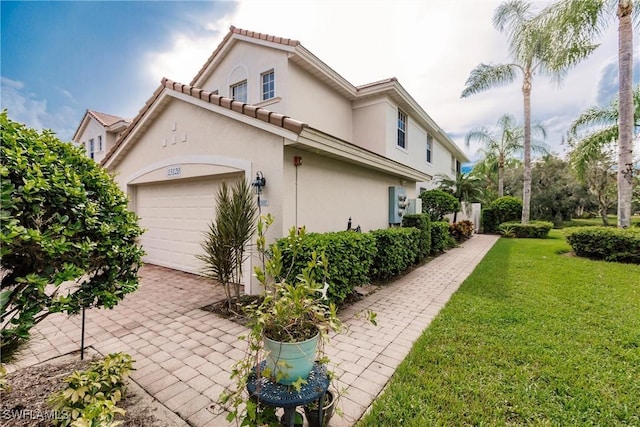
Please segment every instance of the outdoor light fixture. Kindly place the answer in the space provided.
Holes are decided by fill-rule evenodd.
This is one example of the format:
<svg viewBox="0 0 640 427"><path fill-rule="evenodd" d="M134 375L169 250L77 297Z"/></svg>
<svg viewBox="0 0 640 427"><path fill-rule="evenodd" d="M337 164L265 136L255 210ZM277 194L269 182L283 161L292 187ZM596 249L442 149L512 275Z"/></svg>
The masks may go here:
<svg viewBox="0 0 640 427"><path fill-rule="evenodd" d="M263 187L266 185L266 179L261 171L256 172L256 176L255 180L250 184L254 187L256 194L260 195L262 192Z"/></svg>

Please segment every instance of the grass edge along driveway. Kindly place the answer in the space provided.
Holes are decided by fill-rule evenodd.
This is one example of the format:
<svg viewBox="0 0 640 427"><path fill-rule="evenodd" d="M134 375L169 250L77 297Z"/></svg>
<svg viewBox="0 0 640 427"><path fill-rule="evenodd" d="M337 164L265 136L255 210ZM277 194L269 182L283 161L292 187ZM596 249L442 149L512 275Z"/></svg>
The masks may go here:
<svg viewBox="0 0 640 427"><path fill-rule="evenodd" d="M580 425L640 425L640 266L588 260L571 256L561 231L553 229L549 239L500 239L416 343L368 414L359 422L358 426L421 426Z"/></svg>

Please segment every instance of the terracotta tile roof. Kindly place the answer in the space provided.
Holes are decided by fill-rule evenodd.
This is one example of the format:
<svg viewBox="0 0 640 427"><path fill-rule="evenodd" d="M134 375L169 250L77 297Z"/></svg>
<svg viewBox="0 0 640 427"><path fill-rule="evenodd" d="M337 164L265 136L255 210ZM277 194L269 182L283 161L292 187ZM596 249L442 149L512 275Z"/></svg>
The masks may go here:
<svg viewBox="0 0 640 427"><path fill-rule="evenodd" d="M124 118L117 116L105 113L98 112L93 110L87 110L87 114L88 114L95 119L102 125L105 127L108 127L116 123L121 121L129 123L131 121Z"/></svg>
<svg viewBox="0 0 640 427"><path fill-rule="evenodd" d="M285 129L295 133L300 134L307 124L293 119L287 116L264 109L240 102L227 97L223 97L193 86L179 83L163 77L160 85L139 112L132 122L122 133L116 142L114 146L105 157L102 162L104 164L111 158L126 138L132 131L156 101L164 90L167 89L188 95L192 97L233 111Z"/></svg>
<svg viewBox="0 0 640 427"><path fill-rule="evenodd" d="M258 40L262 40L289 46L296 46L301 45L299 41L287 38L284 38L262 33L237 28L231 25L229 31L194 77L190 83L190 85L194 85L195 83L202 75L216 56L217 56L228 41L234 34L250 37Z"/></svg>

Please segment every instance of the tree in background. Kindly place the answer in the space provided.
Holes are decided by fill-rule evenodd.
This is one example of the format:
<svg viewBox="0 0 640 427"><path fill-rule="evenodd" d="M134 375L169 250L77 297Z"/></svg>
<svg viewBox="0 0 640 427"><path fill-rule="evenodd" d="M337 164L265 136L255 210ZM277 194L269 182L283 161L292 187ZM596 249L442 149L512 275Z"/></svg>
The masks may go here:
<svg viewBox="0 0 640 427"><path fill-rule="evenodd" d="M471 72L461 96L465 97L494 87L506 85L514 81L517 74L521 73L523 78L522 89L524 109L524 170L522 224L528 224L530 217L531 179L531 95L533 75L538 72L550 75L559 82L568 69L590 54L597 46L584 38L562 37L563 33L559 33L555 27L543 19L547 9L535 15L532 11L530 3L520 0L508 0L500 5L494 13L493 24L501 32L506 32L509 48L513 62L505 64L480 64Z"/></svg>
<svg viewBox="0 0 640 427"><path fill-rule="evenodd" d="M618 206L617 212L618 226L625 228L631 225L631 209L633 193L633 142L634 128L638 127L637 99L634 106L633 71L633 33L632 16L640 16L640 2L631 0L618 0L615 10L618 20L618 55L619 87L617 111L617 137L618 145L617 176ZM545 24L557 28L558 37L565 40L574 39L588 42L598 37L600 33L609 23L609 17L613 15L612 2L604 0L563 0L551 6L545 16Z"/></svg>
<svg viewBox="0 0 640 427"><path fill-rule="evenodd" d="M593 206L592 199L587 192L585 186L576 180L567 161L551 155L546 155L534 163L532 170L532 188L531 215L533 219L553 222L556 226L561 225L563 221L571 220L575 216L580 215Z"/></svg>
<svg viewBox="0 0 640 427"><path fill-rule="evenodd" d="M508 162L514 157L524 151L524 127L517 124L515 118L509 114L504 114L498 119L496 129L490 130L485 127L476 128L467 133L465 140L465 144L468 148L473 140L479 142L483 145L479 151L483 157L483 161L490 164L494 163L498 174L498 197L504 196L504 169ZM533 124L531 128L531 132L542 139L546 138L546 130L541 124ZM542 142L531 142L531 150L535 152L545 153L546 150Z"/></svg>
<svg viewBox="0 0 640 427"><path fill-rule="evenodd" d="M477 202L481 196L481 188L480 190L481 180L477 177L470 174L465 174L458 172L455 179L451 179L448 175L442 174L436 176L437 182L438 180L437 189L438 189L451 193L458 201L460 206L466 209L466 215L469 216L470 214L471 203ZM457 216L458 210L454 214L453 222L457 222Z"/></svg>
<svg viewBox="0 0 640 427"><path fill-rule="evenodd" d="M460 204L456 197L445 191L436 189L424 191L420 195L422 202L422 212L430 215L431 221L442 221L447 214L452 214L456 212L460 209Z"/></svg>
<svg viewBox="0 0 640 427"><path fill-rule="evenodd" d="M0 115L1 136L0 155L1 199L0 222L1 255L2 261L0 303L2 315L2 360L9 359L18 345L29 338L29 330L53 312L78 313L82 308L99 307L112 308L127 294L136 290L138 285L138 271L143 253L136 241L143 231L137 224L137 216L127 210L128 200L109 174L79 149L57 139L51 131L39 132L10 120L5 109Z"/></svg>
<svg viewBox="0 0 640 427"><path fill-rule="evenodd" d="M620 198L620 174L613 160L615 156L616 144L620 137L619 130L619 101L616 97L608 106L593 106L584 111L571 125L569 142L572 149L570 155L572 165L578 178L585 183L598 200L599 206L599 212L605 225L608 223L607 212L612 202L616 200L611 194L612 176L616 176L618 192ZM637 129L640 125L640 86L636 86L633 95L635 103L635 118L634 125ZM618 199L618 215L620 215L620 204ZM628 205L631 213L631 198ZM617 223L620 227L620 217Z"/></svg>

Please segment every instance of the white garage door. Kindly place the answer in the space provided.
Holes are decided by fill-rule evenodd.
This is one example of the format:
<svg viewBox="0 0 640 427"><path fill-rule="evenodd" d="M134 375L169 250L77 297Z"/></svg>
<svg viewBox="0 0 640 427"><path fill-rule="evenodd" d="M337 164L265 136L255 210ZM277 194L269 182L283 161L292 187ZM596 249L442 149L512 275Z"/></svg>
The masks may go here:
<svg viewBox="0 0 640 427"><path fill-rule="evenodd" d="M141 237L140 241L147 254L143 261L150 263L198 274L202 265L195 255L202 253L201 244L204 238L203 234L215 216L215 198L222 180L210 179L186 180L136 185L136 213L141 218L139 223L146 231ZM234 184L234 179L226 177L225 181L230 185Z"/></svg>

